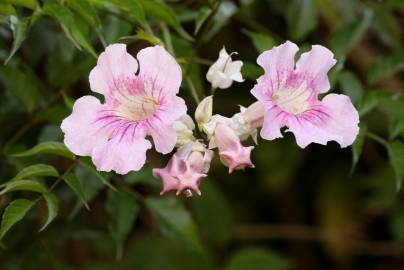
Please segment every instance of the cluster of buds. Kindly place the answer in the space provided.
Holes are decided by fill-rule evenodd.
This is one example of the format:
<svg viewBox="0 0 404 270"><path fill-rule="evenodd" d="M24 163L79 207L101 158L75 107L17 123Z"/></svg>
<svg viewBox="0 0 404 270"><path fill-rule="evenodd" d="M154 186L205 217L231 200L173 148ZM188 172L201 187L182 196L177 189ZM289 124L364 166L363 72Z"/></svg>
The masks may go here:
<svg viewBox="0 0 404 270"><path fill-rule="evenodd" d="M216 149L223 164L229 168L229 173L246 168L254 168L251 158L251 152L255 146L243 146L241 142L251 136L256 144L257 140L258 128L262 126L264 114L264 108L262 104L257 102L246 108L240 106L240 112L229 118L217 114L213 116L213 102L214 98L213 95L205 98L200 102L196 109L194 117L196 124L189 115L185 115L175 122L173 125L177 133L177 151L171 158L165 168L154 169L153 173L155 177L160 178L163 182L163 189L161 195L171 190L176 190L176 195L183 194L187 196L192 196L192 191L201 196L199 185L201 179L207 176L214 153ZM243 80L240 70L242 65L242 61L233 61L231 57L234 53L228 54L224 47L220 52L218 60L209 68L206 78L212 85L212 89L219 88L224 89L230 87L233 81L242 82ZM206 140L195 138L194 133L196 125L200 132L204 133Z"/></svg>

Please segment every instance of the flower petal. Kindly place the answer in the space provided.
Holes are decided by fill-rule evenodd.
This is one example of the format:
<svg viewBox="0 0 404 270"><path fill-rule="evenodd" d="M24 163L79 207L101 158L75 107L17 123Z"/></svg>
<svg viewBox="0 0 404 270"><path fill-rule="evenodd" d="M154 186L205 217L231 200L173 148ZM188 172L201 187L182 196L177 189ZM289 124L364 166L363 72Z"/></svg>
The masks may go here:
<svg viewBox="0 0 404 270"><path fill-rule="evenodd" d="M70 116L64 119L61 125L61 128L65 135L64 140L65 145L74 153L77 155L85 156L89 156L96 145L107 139L107 134L103 133L101 129L100 131L94 123L97 117L97 111L103 106L98 99L92 96L83 96L74 102L73 110Z"/></svg>
<svg viewBox="0 0 404 270"><path fill-rule="evenodd" d="M184 99L181 98L177 96L172 96L171 98L163 103L160 108L160 111L158 111L158 117L167 124L171 124L178 119L187 113L187 107L185 103Z"/></svg>
<svg viewBox="0 0 404 270"><path fill-rule="evenodd" d="M336 61L332 52L328 49L320 45L313 45L310 51L302 54L300 58L296 64L296 71L301 74L308 80L308 86L314 89L318 93L325 93L330 89L330 85L327 74L330 69L335 65Z"/></svg>
<svg viewBox="0 0 404 270"><path fill-rule="evenodd" d="M153 47L148 47L139 51L137 57L139 61L140 69L140 76L150 79L154 83L158 86L169 92L174 94L178 93L182 78L182 74L181 69L174 57L169 54L163 47L157 45Z"/></svg>
<svg viewBox="0 0 404 270"><path fill-rule="evenodd" d="M157 151L163 154L165 154L169 153L174 149L177 139L176 131L175 130L172 125L166 125L162 123L160 119L155 118L150 120L149 127L149 134L152 136L155 147Z"/></svg>
<svg viewBox="0 0 404 270"><path fill-rule="evenodd" d="M284 113L281 109L275 105L272 105L274 106L265 111L263 126L260 133L261 137L268 140L272 140L283 137L281 132L280 130L284 124L284 119L283 121Z"/></svg>
<svg viewBox="0 0 404 270"><path fill-rule="evenodd" d="M100 55L98 59L97 64L91 71L89 76L90 86L93 92L97 92L106 96L109 92L114 90L115 80L124 76L129 76L135 73L138 69L138 65L136 60L131 55L127 53L125 44L113 44L106 47L104 52Z"/></svg>
<svg viewBox="0 0 404 270"><path fill-rule="evenodd" d="M263 77L267 81L268 81L272 91L280 86L281 82L286 79L290 72L294 70L295 61L294 60L295 55L298 50L297 45L289 41L282 44L264 52L257 57L257 63L265 70L265 74Z"/></svg>
<svg viewBox="0 0 404 270"><path fill-rule="evenodd" d="M112 170L119 174L126 174L130 171L137 171L142 168L146 160L146 151L151 148L151 143L143 138L137 138L134 140L129 139L129 136L122 138L120 136L116 136L108 141L95 147L92 156L92 160L98 171L106 171L108 172Z"/></svg>
<svg viewBox="0 0 404 270"><path fill-rule="evenodd" d="M320 103L323 108L317 110L309 115L289 119L288 127L290 131L294 133L298 145L303 148L312 142L325 145L329 141L335 141L339 143L341 147L347 147L353 143L359 131L359 114L352 104L348 96L337 94L328 94Z"/></svg>

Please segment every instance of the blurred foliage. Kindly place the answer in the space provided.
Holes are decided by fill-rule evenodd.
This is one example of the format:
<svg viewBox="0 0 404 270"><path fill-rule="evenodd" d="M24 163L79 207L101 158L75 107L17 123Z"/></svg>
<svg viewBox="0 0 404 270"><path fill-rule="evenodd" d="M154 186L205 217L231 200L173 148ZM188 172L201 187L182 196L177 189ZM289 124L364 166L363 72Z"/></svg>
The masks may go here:
<svg viewBox="0 0 404 270"><path fill-rule="evenodd" d="M140 0L1 0L0 5L0 116L0 207L2 214L0 229L0 269L81 269L85 270L122 269L156 270L161 269L273 269L402 269L404 265L404 200L401 185L404 175L404 76L404 2L400 0L238 0ZM132 53L151 44L162 44L175 55L183 70L183 82L180 94L187 100L190 112L210 88L204 77L208 67L216 58L223 45L230 51L237 51L244 62L242 73L247 80L225 91L218 91L215 100L215 111L230 116L237 110L237 104L248 105L253 101L249 91L262 70L254 63L258 54L288 39L298 43L303 50L309 50L311 44L321 44L332 49L339 62L330 72L331 90L349 95L361 114L361 132L352 149L340 149L334 142L326 146L312 145L303 150L297 147L291 135L273 142L261 141L252 157L257 168L229 175L216 159L208 179L201 182L202 197L180 198L170 195L163 197L158 196L161 185L151 174L150 168L161 165L161 156L150 152L148 159L150 165L139 172L121 176L97 172L88 159L75 157L61 142L63 138L59 125L70 112L74 99L90 93L87 74L95 64L97 56L108 43L125 42Z"/></svg>

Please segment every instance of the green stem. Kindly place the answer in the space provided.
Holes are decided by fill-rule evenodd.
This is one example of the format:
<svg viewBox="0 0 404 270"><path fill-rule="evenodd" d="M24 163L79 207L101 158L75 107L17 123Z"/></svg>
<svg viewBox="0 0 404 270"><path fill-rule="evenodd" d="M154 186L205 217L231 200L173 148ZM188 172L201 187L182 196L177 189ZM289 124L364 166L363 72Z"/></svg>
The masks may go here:
<svg viewBox="0 0 404 270"><path fill-rule="evenodd" d="M191 93L197 105L198 104L200 103L200 100L194 85L193 86L192 80L188 77L186 77L186 81L190 90L191 90Z"/></svg>
<svg viewBox="0 0 404 270"><path fill-rule="evenodd" d="M387 146L388 145L388 141L381 137L371 132L366 132L365 136L366 135L369 138L383 145L383 146Z"/></svg>
<svg viewBox="0 0 404 270"><path fill-rule="evenodd" d="M162 30L164 41L168 51L174 56L175 54L173 46L170 32L166 24L165 23L161 23L160 26Z"/></svg>

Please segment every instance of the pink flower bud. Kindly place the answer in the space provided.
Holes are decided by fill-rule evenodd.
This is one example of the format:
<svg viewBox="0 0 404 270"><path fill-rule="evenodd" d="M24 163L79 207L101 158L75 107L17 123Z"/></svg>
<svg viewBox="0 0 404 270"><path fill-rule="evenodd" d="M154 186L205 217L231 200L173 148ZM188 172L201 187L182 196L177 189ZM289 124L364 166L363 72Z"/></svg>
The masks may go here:
<svg viewBox="0 0 404 270"><path fill-rule="evenodd" d="M219 123L215 130L215 140L217 145L219 149L219 153L222 161L229 167L229 173L232 173L234 170L243 169L247 167L254 168L254 166L251 161L250 156L253 146L245 147L242 145L239 138L232 129L225 124Z"/></svg>
<svg viewBox="0 0 404 270"><path fill-rule="evenodd" d="M191 142L179 148L175 154L172 157L165 168L153 169L153 174L156 178L160 178L163 182L163 189L160 194L162 195L171 190L177 190L176 195L185 194L187 197L192 196L192 191L200 195L199 185L201 178L208 176L205 174L209 169L210 162L213 156L213 152L209 150L202 144L198 142Z"/></svg>
<svg viewBox="0 0 404 270"><path fill-rule="evenodd" d="M258 128L262 127L264 118L265 109L264 105L260 102L259 101L252 104L246 109L242 112L242 116L247 124L248 124L250 128Z"/></svg>

